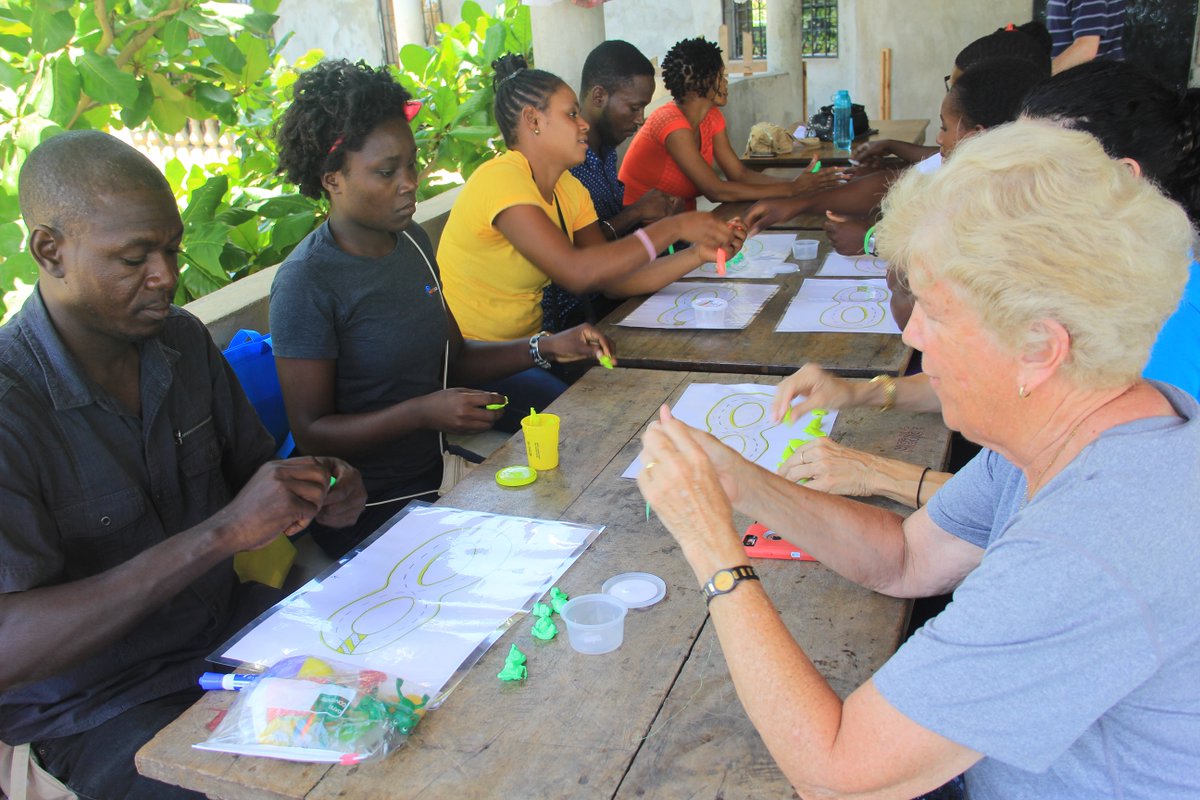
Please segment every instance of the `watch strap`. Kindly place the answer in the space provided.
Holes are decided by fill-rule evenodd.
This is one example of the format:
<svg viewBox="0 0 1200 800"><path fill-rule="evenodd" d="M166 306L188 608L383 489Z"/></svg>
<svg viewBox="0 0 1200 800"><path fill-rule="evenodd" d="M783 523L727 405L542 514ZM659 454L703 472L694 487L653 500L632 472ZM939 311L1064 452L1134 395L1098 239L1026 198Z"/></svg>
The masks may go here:
<svg viewBox="0 0 1200 800"><path fill-rule="evenodd" d="M719 570L703 585L702 590L707 606L714 597L731 592L743 581L750 580L760 580L754 568L748 565L742 565Z"/></svg>

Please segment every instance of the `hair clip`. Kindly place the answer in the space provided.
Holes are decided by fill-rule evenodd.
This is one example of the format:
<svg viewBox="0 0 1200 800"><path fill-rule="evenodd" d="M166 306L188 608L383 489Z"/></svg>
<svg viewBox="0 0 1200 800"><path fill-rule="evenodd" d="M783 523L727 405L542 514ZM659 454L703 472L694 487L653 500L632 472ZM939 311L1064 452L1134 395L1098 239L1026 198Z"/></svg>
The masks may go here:
<svg viewBox="0 0 1200 800"><path fill-rule="evenodd" d="M419 100L408 100L405 104L403 113L407 121L410 122L417 116L423 106L423 102Z"/></svg>
<svg viewBox="0 0 1200 800"><path fill-rule="evenodd" d="M338 136L327 152L327 156L331 155L343 144L344 140L344 136Z"/></svg>
<svg viewBox="0 0 1200 800"><path fill-rule="evenodd" d="M499 85L501 85L515 77L522 72L525 71L525 67L520 67L508 75L504 77L499 81Z"/></svg>

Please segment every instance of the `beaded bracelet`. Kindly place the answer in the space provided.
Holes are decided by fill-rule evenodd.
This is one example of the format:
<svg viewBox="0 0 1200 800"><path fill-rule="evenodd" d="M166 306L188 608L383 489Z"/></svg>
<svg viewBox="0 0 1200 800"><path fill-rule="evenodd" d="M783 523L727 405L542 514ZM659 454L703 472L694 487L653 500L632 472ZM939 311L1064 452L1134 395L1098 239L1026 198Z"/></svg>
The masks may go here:
<svg viewBox="0 0 1200 800"><path fill-rule="evenodd" d="M541 338L549 335L548 331L540 331L532 336L529 340L529 351L532 359L535 365L543 369L549 370L552 366L550 362L544 358L540 352L539 341Z"/></svg>

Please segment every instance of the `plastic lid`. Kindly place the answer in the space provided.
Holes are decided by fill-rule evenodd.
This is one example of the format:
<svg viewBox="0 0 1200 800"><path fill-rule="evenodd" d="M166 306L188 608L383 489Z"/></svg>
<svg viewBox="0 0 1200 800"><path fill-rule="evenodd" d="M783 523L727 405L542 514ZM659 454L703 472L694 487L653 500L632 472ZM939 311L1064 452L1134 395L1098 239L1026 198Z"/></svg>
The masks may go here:
<svg viewBox="0 0 1200 800"><path fill-rule="evenodd" d="M622 601L628 607L633 609L649 607L659 602L666 596L666 583L658 576L644 572L628 572L611 577L602 584L602 591Z"/></svg>
<svg viewBox="0 0 1200 800"><path fill-rule="evenodd" d="M531 484L538 478L537 471L530 467L522 465L515 465L502 468L496 472L495 480L500 485L510 487L518 487Z"/></svg>

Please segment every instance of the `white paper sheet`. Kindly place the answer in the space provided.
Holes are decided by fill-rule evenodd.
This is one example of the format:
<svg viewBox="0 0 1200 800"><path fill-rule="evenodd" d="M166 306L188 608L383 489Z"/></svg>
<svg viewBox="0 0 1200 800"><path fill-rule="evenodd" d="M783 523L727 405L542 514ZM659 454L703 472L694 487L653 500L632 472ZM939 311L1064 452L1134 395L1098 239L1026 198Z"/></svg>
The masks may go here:
<svg viewBox="0 0 1200 800"><path fill-rule="evenodd" d="M806 279L776 327L776 332L834 332L851 333L855 332L897 334L901 332L891 312L889 304L891 294L882 278L857 281Z"/></svg>
<svg viewBox="0 0 1200 800"><path fill-rule="evenodd" d="M398 676L434 698L458 672L474 663L511 623L520 617L563 574L603 527L500 515L415 503L346 561L308 584L258 618L210 658L221 663L247 663L265 667L291 655L326 655L365 669L375 669Z"/></svg>
<svg viewBox="0 0 1200 800"><path fill-rule="evenodd" d="M622 326L663 329L692 329L705 328L735 330L745 328L779 289L778 285L691 282L687 283L672 283L649 298L616 325ZM692 306L694 300L708 297L719 297L728 301L728 308L723 325L701 326L697 324Z"/></svg>
<svg viewBox="0 0 1200 800"><path fill-rule="evenodd" d="M769 417L775 390L775 386L756 384L716 384L694 383L689 385L672 408L672 415L691 426L709 432L753 462L774 471L784 459L784 452L798 441L805 442L817 438L808 428L820 417L819 427L826 435L831 431L837 416L837 410L828 410L820 415L809 413L789 423L773 423ZM639 455L621 475L626 478L635 478L642 467ZM796 397L793 404L802 400Z"/></svg>
<svg viewBox="0 0 1200 800"><path fill-rule="evenodd" d="M856 256L844 256L831 251L815 275L818 277L846 277L861 278L884 277L889 263L882 258L864 255Z"/></svg>
<svg viewBox="0 0 1200 800"><path fill-rule="evenodd" d="M753 236L746 240L742 249L734 258L728 260L726 266L726 275L722 277L718 274L715 262L708 262L682 277L689 278L753 279L771 278L780 272L791 252L791 245L797 238L795 234L782 233L764 233Z"/></svg>

